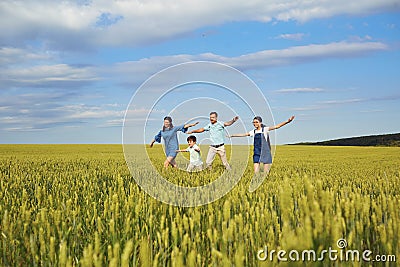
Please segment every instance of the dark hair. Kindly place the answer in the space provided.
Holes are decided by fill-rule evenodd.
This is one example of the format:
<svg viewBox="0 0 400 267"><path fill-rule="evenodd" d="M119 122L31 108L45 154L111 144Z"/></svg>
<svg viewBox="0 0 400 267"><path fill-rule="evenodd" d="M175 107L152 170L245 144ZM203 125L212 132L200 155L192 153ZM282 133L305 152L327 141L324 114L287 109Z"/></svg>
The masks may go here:
<svg viewBox="0 0 400 267"><path fill-rule="evenodd" d="M188 143L191 139L193 142L196 142L197 138L196 140L196 136L192 135L191 135L187 137L187 141Z"/></svg>
<svg viewBox="0 0 400 267"><path fill-rule="evenodd" d="M165 118L164 116L164 121L167 120L170 122L170 127L168 128L173 128L172 119L170 116L166 116ZM165 131L166 127L163 125L162 131Z"/></svg>
<svg viewBox="0 0 400 267"><path fill-rule="evenodd" d="M218 116L217 112L213 111L211 112L210 112L209 116L210 114L210 116L214 114L217 118Z"/></svg>
<svg viewBox="0 0 400 267"><path fill-rule="evenodd" d="M262 122L262 118L260 116L256 116L252 119L255 120L257 120L261 123L261 127L265 127L264 123L263 125Z"/></svg>

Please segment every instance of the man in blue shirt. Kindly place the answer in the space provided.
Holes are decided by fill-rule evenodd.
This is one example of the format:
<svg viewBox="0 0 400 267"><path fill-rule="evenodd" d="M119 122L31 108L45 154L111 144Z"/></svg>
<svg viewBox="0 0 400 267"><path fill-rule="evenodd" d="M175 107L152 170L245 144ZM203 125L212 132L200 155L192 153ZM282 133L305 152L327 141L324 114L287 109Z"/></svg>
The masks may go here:
<svg viewBox="0 0 400 267"><path fill-rule="evenodd" d="M227 170L231 169L226 157L226 153L224 145L224 128L231 125L239 119L237 115L231 120L224 123L217 121L218 116L217 112L210 112L210 123L206 126L204 128L200 128L192 131L187 132L187 134L197 133L201 133L205 131L210 131L210 137L211 143L210 148L207 155L206 164L209 169L211 169L212 163L217 153L219 155L223 164Z"/></svg>

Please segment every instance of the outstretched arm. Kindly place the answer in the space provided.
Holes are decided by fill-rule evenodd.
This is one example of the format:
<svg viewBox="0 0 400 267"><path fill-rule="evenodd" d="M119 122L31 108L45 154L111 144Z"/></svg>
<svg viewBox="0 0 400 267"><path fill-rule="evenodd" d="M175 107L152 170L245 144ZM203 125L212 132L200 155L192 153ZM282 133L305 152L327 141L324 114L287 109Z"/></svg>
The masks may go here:
<svg viewBox="0 0 400 267"><path fill-rule="evenodd" d="M176 152L188 152L186 149L184 150L176 150Z"/></svg>
<svg viewBox="0 0 400 267"><path fill-rule="evenodd" d="M161 131L158 132L158 133L151 142L150 145L150 147L153 147L154 143L156 142L160 143L161 141L161 136L162 138Z"/></svg>
<svg viewBox="0 0 400 267"><path fill-rule="evenodd" d="M278 129L283 126L291 122L296 117L292 116L288 119L288 120L274 126L270 127L269 128L270 132L272 130Z"/></svg>
<svg viewBox="0 0 400 267"><path fill-rule="evenodd" d="M225 122L224 121L224 126L230 126L240 118L237 116L235 116L232 120Z"/></svg>
<svg viewBox="0 0 400 267"><path fill-rule="evenodd" d="M156 141L157 140L153 139L150 144L150 147L154 147L153 146Z"/></svg>
<svg viewBox="0 0 400 267"><path fill-rule="evenodd" d="M201 128L187 132L187 134L197 133L201 133L205 131L205 129L204 128Z"/></svg>
<svg viewBox="0 0 400 267"><path fill-rule="evenodd" d="M250 136L250 134L248 133L244 133L240 134L235 134L226 136L229 138L234 137L243 137Z"/></svg>
<svg viewBox="0 0 400 267"><path fill-rule="evenodd" d="M188 128L196 125L200 122L194 122L196 123L185 124L184 127L184 128Z"/></svg>

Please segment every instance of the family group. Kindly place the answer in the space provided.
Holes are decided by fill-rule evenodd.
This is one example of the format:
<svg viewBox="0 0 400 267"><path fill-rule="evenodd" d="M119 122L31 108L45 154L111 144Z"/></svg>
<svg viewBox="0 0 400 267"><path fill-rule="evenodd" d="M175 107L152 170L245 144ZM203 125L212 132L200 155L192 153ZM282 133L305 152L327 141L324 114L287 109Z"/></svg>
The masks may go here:
<svg viewBox="0 0 400 267"><path fill-rule="evenodd" d="M213 111L209 115L209 123L205 127L190 131L188 129L198 124L199 122L174 126L172 122L172 118L168 116L164 118L164 123L162 128L150 143L151 148L155 142L161 143L161 140L164 139L164 143L166 158L164 162L164 167L167 168L168 166L177 167L175 159L179 152L190 152L190 162L186 171L203 170L203 164L200 153L200 149L197 143L197 137L191 134L198 133L209 132L211 142L206 159L206 168L211 169L213 160L217 154L220 158L226 170L232 170L228 162L224 145L225 127L230 126L236 122L240 117L236 116L227 122L222 122L218 121L218 113ZM264 172L268 172L271 166L272 162L271 148L269 136L268 132L277 129L291 122L295 116L290 117L288 120L274 126L267 127L263 124L261 116L255 116L252 122L254 129L246 133L229 135L226 137L245 137L250 136L254 138L253 147L253 154L254 172L259 172L261 163L264 163ZM179 131L189 134L187 140L189 146L185 149L181 150L179 147L177 132Z"/></svg>

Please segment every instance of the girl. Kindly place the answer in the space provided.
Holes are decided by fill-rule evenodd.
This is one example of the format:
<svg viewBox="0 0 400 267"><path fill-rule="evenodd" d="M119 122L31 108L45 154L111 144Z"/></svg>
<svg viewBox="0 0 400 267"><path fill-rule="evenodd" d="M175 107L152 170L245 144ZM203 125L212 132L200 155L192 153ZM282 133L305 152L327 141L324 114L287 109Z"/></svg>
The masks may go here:
<svg viewBox="0 0 400 267"><path fill-rule="evenodd" d="M164 167L166 168L170 165L177 167L176 163L175 158L177 154L176 150L180 149L179 148L177 133L179 131L186 132L188 128L197 125L199 122L177 126L173 126L172 122L172 118L168 116L164 117L164 123L163 127L150 143L150 147L153 147L154 142L161 143L161 137L164 139L165 147L166 160L164 162Z"/></svg>
<svg viewBox="0 0 400 267"><path fill-rule="evenodd" d="M241 134L236 134L228 136L229 138L233 137L237 137L254 136L254 151L253 155L254 171L255 173L259 173L260 163L264 163L264 172L269 172L272 163L271 148L268 132L279 128L291 122L295 118L292 115L288 120L277 125L271 127L267 127L262 123L262 119L259 115L253 118L253 124L255 129L247 133Z"/></svg>

